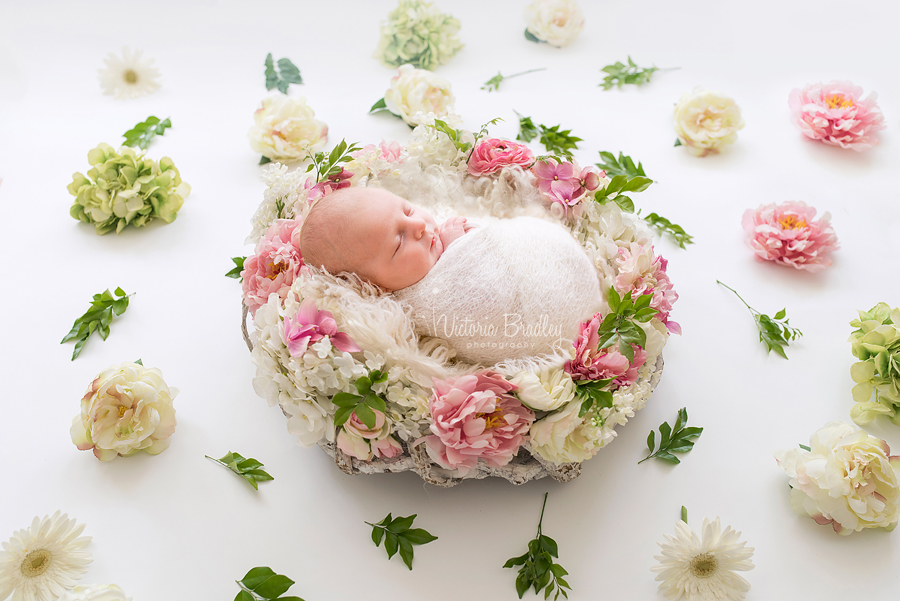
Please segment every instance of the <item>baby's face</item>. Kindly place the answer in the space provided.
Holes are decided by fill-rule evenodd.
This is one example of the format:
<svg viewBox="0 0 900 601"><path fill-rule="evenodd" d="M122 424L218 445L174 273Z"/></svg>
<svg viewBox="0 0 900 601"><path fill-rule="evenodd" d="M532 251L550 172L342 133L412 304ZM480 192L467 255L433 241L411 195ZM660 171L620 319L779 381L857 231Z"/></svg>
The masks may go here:
<svg viewBox="0 0 900 601"><path fill-rule="evenodd" d="M391 291L408 287L422 279L431 269L440 257L444 249L436 222L430 213L411 204L406 200L382 189L365 189L365 198L359 201L360 210L353 212L345 224L351 259L354 264L354 271L373 283Z"/></svg>

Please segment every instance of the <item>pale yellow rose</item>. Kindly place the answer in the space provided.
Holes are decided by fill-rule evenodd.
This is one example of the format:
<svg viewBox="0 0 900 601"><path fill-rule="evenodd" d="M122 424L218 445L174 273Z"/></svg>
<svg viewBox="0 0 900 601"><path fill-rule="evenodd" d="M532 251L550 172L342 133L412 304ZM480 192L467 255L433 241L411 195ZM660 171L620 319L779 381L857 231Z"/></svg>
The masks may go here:
<svg viewBox="0 0 900 601"><path fill-rule="evenodd" d="M303 160L310 154L322 149L326 145L328 129L325 123L315 119L315 113L303 97L293 98L280 93L263 99L261 107L254 113L254 126L247 132L251 148L270 160L285 161Z"/></svg>
<svg viewBox="0 0 900 601"><path fill-rule="evenodd" d="M543 411L553 411L572 401L575 396L575 384L571 377L560 367L545 367L536 372L523 371L510 378L510 382L518 387L516 394L523 404L534 410Z"/></svg>
<svg viewBox="0 0 900 601"><path fill-rule="evenodd" d="M400 67L397 75L392 78L390 88L385 92L384 99L385 105L390 112L400 117L408 124L414 126L421 123L421 117L416 113L431 114L438 118L443 118L450 110L454 102L454 98L449 81L429 71L422 69L417 69L411 65L405 64Z"/></svg>
<svg viewBox="0 0 900 601"><path fill-rule="evenodd" d="M537 0L525 8L526 30L539 40L557 47L563 47L569 44L577 37L584 27L584 17L580 6L572 0Z"/></svg>
<svg viewBox="0 0 900 601"><path fill-rule="evenodd" d="M551 414L533 423L530 430L531 449L545 459L554 463L581 462L592 457L595 452L593 442L586 438L582 429L584 419L578 416L582 404L581 400L575 399L559 411Z"/></svg>
<svg viewBox="0 0 900 601"><path fill-rule="evenodd" d="M710 91L697 88L693 92L683 95L674 108L674 128L680 142L694 155L701 156L719 152L722 146L735 142L737 138L737 131L744 127L741 111L733 99Z"/></svg>

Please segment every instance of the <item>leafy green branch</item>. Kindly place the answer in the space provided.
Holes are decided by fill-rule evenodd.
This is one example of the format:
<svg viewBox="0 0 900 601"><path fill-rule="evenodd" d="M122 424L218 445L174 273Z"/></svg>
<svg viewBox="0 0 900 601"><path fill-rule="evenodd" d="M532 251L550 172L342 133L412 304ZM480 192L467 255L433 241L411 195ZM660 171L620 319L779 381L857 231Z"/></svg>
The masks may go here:
<svg viewBox="0 0 900 601"><path fill-rule="evenodd" d="M602 161L595 165L605 171L608 176L624 175L630 178L641 177L647 177L640 161L636 167L634 162L630 156L626 156L620 150L618 158L608 151L599 151Z"/></svg>
<svg viewBox="0 0 900 601"><path fill-rule="evenodd" d="M277 61L278 67L276 71L273 55L270 53L266 56L265 65L266 89L269 90L276 88L284 94L288 93L289 84L302 84L303 82L299 69L287 58L282 58Z"/></svg>
<svg viewBox="0 0 900 601"><path fill-rule="evenodd" d="M332 177L339 174L342 170L341 163L349 162L352 158L351 153L362 149L355 143L351 143L349 146L343 138L340 143L335 146L327 156L324 152L316 152L310 158L312 162L307 168L305 172L310 172L315 168L316 176L316 184Z"/></svg>
<svg viewBox="0 0 900 601"><path fill-rule="evenodd" d="M234 452L230 452L218 460L207 455L205 457L218 464L226 468L245 479L248 482L258 491L258 481L270 481L275 479L269 474L260 468L265 466L256 459L250 458L245 458L238 453Z"/></svg>
<svg viewBox="0 0 900 601"><path fill-rule="evenodd" d="M800 330L789 325L789 321L786 317L786 309L781 309L773 318L761 313L753 308L734 290L717 279L716 282L734 293L748 309L756 322L760 337L760 341L764 343L768 352L775 351L784 358L788 359L784 349L791 341L795 341L803 335Z"/></svg>
<svg viewBox="0 0 900 601"><path fill-rule="evenodd" d="M295 582L286 576L278 575L268 567L257 567L250 570L241 581L236 581L241 590L233 601L305 601L299 597L293 596L281 597Z"/></svg>
<svg viewBox="0 0 900 601"><path fill-rule="evenodd" d="M603 67L601 71L607 73L601 85L605 91L615 87L621 88L625 84L641 85L649 82L653 74L658 71L674 70L678 68L662 69L655 67L645 68L641 68L628 56L628 65L619 62Z"/></svg>
<svg viewBox="0 0 900 601"><path fill-rule="evenodd" d="M523 555L511 558L504 564L503 568L511 568L522 565L516 579L516 590L520 600L529 588L533 588L535 595L544 589L544 598L548 599L555 589L554 601L561 595L565 598L569 598L565 589L572 590L564 577L569 574L562 566L553 562L554 558L558 558L558 546L555 540L542 534L542 522L547 501L548 493L545 494L536 537L528 543L528 551Z"/></svg>
<svg viewBox="0 0 900 601"><path fill-rule="evenodd" d="M235 265L234 268L229 271L224 275L227 277L242 280L241 274L243 270L245 261L248 257L233 257L231 259Z"/></svg>
<svg viewBox="0 0 900 601"><path fill-rule="evenodd" d="M383 413L386 412L386 404L384 398L372 391L372 387L387 380L388 374L379 370L374 370L367 376L363 376L357 379L354 383L359 395L343 392L335 394L331 401L339 408L335 411L334 422L336 427L344 424L353 413L369 428L374 428L376 421L376 416L373 410L377 410Z"/></svg>
<svg viewBox="0 0 900 601"><path fill-rule="evenodd" d="M647 439L647 444L650 454L639 462L639 464L651 458L656 458L674 464L681 462L673 453L685 453L692 449L695 441L703 431L703 427L686 427L688 417L686 408L681 408L678 413L674 427L670 427L668 423L664 422L659 426L660 436L659 448L655 451L655 431L651 430ZM686 511L683 507L683 518L686 522Z"/></svg>
<svg viewBox="0 0 900 601"><path fill-rule="evenodd" d="M138 123L134 127L123 134L125 140L123 144L130 147L137 147L141 149L146 150L151 142L152 138L158 135L163 135L166 129L171 127L171 122L169 118L161 121L156 116L150 116L143 122Z"/></svg>
<svg viewBox="0 0 900 601"><path fill-rule="evenodd" d="M489 91L498 91L500 83L505 80L508 79L535 72L546 70L546 68L538 68L536 69L532 69L506 76L503 76L501 72L500 72L495 76L489 79L480 89Z"/></svg>
<svg viewBox="0 0 900 601"><path fill-rule="evenodd" d="M382 539L389 559L393 557L398 551L404 563L411 571L414 556L413 545L424 545L438 539L422 528L411 528L416 515L393 518L390 512L382 521L375 524L364 522L373 528L371 537L376 547L381 545Z"/></svg>
<svg viewBox="0 0 900 601"><path fill-rule="evenodd" d="M621 298L614 287L610 287L607 297L610 312L601 323L598 329L598 349L608 348L617 345L620 353L633 363L634 355L633 344L643 347L646 346L646 333L636 322L646 322L659 312L649 306L652 299L652 294L640 294L637 299L632 299L632 294L630 290Z"/></svg>
<svg viewBox="0 0 900 601"><path fill-rule="evenodd" d="M686 233L682 227L661 216L654 212L642 217L650 226L655 228L662 234L668 233L674 240L678 244L680 248L685 249L687 244L694 244L692 236Z"/></svg>
<svg viewBox="0 0 900 601"><path fill-rule="evenodd" d="M560 130L560 125L550 127L540 124L534 124L531 118L523 116L516 111L514 111L519 118L519 132L516 139L522 141L529 142L540 135L540 141L550 153L556 153L568 157L573 156L569 149L578 149L577 145L582 139L571 135L571 130Z"/></svg>
<svg viewBox="0 0 900 601"><path fill-rule="evenodd" d="M96 330L104 342L109 335L111 322L114 315L118 316L125 312L129 304L129 296L120 288L116 288L115 296L107 289L102 293L94 294L89 310L75 321L72 328L62 340L61 344L73 340L77 341L73 351L72 360L79 356L89 336Z"/></svg>

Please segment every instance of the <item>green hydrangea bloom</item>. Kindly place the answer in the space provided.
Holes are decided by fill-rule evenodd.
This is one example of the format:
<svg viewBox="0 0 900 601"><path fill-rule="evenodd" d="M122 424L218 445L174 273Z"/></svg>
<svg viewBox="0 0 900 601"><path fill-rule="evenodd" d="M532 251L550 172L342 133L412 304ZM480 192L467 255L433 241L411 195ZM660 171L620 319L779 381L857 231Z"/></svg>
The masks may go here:
<svg viewBox="0 0 900 601"><path fill-rule="evenodd" d="M862 425L870 422L878 415L884 415L890 418L895 424L900 425L900 309L892 308L885 303L880 303L867 312L859 310L859 318L850 322L851 326L858 328L851 335L849 340L852 344L852 352L860 361L851 366L851 376L856 384L853 389L853 397L856 404L851 411L851 417L858 424ZM876 400L871 399L874 390Z"/></svg>
<svg viewBox="0 0 900 601"><path fill-rule="evenodd" d="M170 158L164 157L157 163L128 147L123 147L117 152L111 146L102 143L88 153L88 161L93 166L86 174L74 173L72 183L66 188L76 198L70 210L72 217L94 225L97 234L102 235L114 231L118 234L129 224L138 227L144 226L157 217L170 224L174 220L185 199L190 193L190 186L181 180L180 175Z"/></svg>
<svg viewBox="0 0 900 601"><path fill-rule="evenodd" d="M388 15L388 20L382 27L382 36L374 56L390 67L411 64L415 67L430 70L448 61L463 47L457 34L460 28L460 22L448 14L441 13L432 3L419 0L400 0L398 7Z"/></svg>

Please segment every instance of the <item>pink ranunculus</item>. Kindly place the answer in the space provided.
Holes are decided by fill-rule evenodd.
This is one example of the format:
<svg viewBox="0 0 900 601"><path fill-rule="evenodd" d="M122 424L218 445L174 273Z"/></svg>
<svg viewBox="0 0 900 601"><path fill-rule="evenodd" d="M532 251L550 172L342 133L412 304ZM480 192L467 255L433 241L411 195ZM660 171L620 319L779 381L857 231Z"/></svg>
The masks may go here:
<svg viewBox="0 0 900 601"><path fill-rule="evenodd" d="M581 184L581 171L574 162L566 162L558 163L553 157L536 162L530 171L536 176L536 184L540 191L551 200L560 204L566 209L577 204L584 194L585 189Z"/></svg>
<svg viewBox="0 0 900 601"><path fill-rule="evenodd" d="M327 336L333 347L344 352L357 352L361 350L348 335L337 331L337 325L332 313L324 310L318 310L313 299L307 298L301 304L294 318L286 317L284 321L284 336L286 344L291 356L300 356L306 351L309 345L318 341Z"/></svg>
<svg viewBox="0 0 900 601"><path fill-rule="evenodd" d="M270 294L278 293L281 298L285 299L293 282L304 266L300 248L300 235L302 219L277 219L268 229L255 248L254 254L246 259L241 273L244 301L252 316L260 306L266 303Z"/></svg>
<svg viewBox="0 0 900 601"><path fill-rule="evenodd" d="M811 84L802 89L795 89L790 92L789 104L794 122L805 136L829 145L861 151L878 144L877 132L885 127L882 113L876 102L877 96L874 92L862 99L862 88L849 82L835 82Z"/></svg>
<svg viewBox="0 0 900 601"><path fill-rule="evenodd" d="M506 167L516 165L526 167L534 161L534 157L530 149L526 146L513 141L490 138L481 141L476 145L468 162L468 173L474 176L483 176L492 174Z"/></svg>
<svg viewBox="0 0 900 601"><path fill-rule="evenodd" d="M445 381L434 379L434 391L429 403L432 423L431 430L434 434L424 438L429 456L439 464L449 469L459 469L459 475L463 476L476 467L479 457L496 468L505 465L513 458L524 440L536 415L509 392L518 388L498 373L488 370L481 372Z"/></svg>
<svg viewBox="0 0 900 601"><path fill-rule="evenodd" d="M576 349L576 354L575 358L565 363L564 369L574 380L595 380L612 379L615 386L620 387L628 386L637 380L640 367L646 362L647 354L644 349L637 345L631 344L634 351L634 362L630 362L617 348L611 347L599 350L599 328L603 319L602 314L598 313L580 325L580 332L573 343Z"/></svg>
<svg viewBox="0 0 900 601"><path fill-rule="evenodd" d="M634 300L641 294L654 294L649 306L659 312L656 316L666 325L670 333L681 334L681 328L679 324L668 319L669 315L678 296L666 271L668 262L660 255L655 255L653 247L633 243L628 247L620 247L616 259L619 272L614 282L615 289L622 297L630 291Z"/></svg>
<svg viewBox="0 0 900 601"><path fill-rule="evenodd" d="M353 173L341 167L340 172L332 175L328 178L312 186L308 195L308 202L311 203L327 195L334 191L349 187L351 184L349 180L353 177Z"/></svg>
<svg viewBox="0 0 900 601"><path fill-rule="evenodd" d="M779 204L760 205L756 210L749 209L743 214L742 225L746 233L746 241L760 259L814 272L821 270L832 264L830 254L839 247L836 235L830 223L830 215L826 211L820 219L815 220L816 209L798 201L790 201Z"/></svg>

